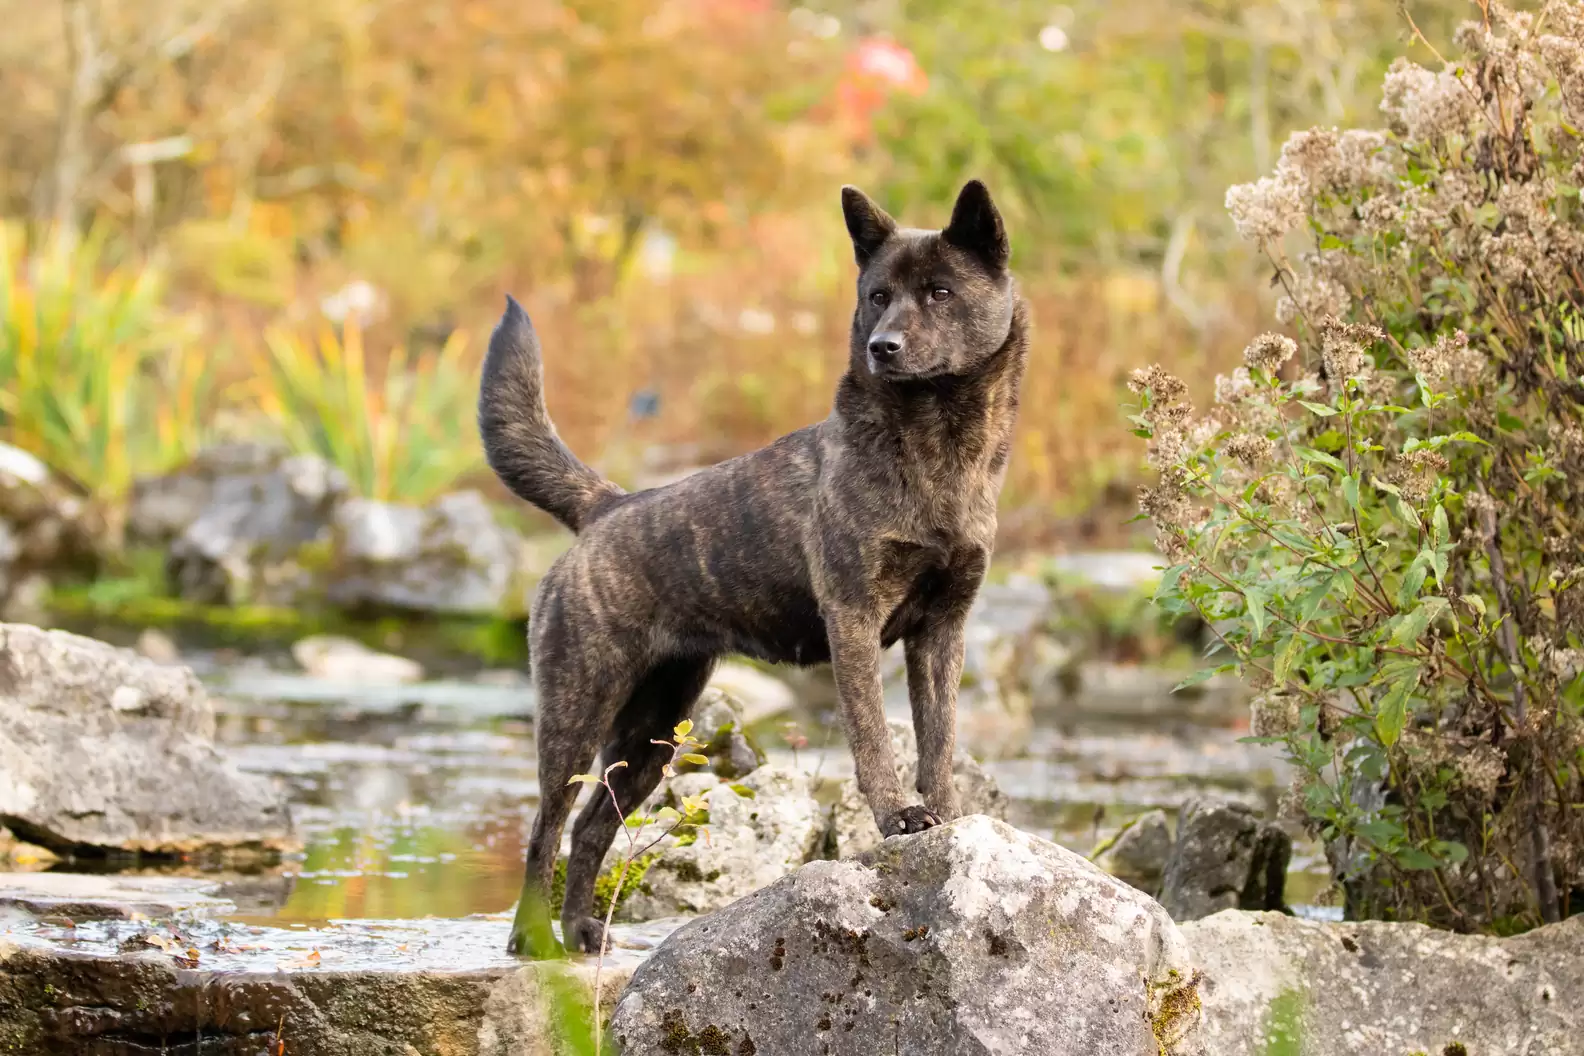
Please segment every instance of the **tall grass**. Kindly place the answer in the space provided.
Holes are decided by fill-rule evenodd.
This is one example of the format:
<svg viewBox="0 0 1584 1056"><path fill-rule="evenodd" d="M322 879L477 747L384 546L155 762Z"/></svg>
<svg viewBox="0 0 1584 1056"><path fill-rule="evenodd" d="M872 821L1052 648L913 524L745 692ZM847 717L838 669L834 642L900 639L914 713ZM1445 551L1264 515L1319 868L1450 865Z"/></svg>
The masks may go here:
<svg viewBox="0 0 1584 1056"><path fill-rule="evenodd" d="M192 452L201 440L214 386L208 360L196 349L193 320L166 309L161 275L154 267L109 266L102 241L93 236L73 246L46 239L35 252L16 232L0 231L0 439L29 451L102 497L122 496L135 475L163 470Z"/></svg>
<svg viewBox="0 0 1584 1056"><path fill-rule="evenodd" d="M478 370L469 355L465 333L454 331L440 348L415 353L399 346L376 368L370 363L360 326L349 321L339 336L326 325L313 343L282 327L270 330L257 357L252 389L258 410L295 451L320 455L344 470L357 494L389 501L424 502L447 490L482 463L474 423Z"/></svg>

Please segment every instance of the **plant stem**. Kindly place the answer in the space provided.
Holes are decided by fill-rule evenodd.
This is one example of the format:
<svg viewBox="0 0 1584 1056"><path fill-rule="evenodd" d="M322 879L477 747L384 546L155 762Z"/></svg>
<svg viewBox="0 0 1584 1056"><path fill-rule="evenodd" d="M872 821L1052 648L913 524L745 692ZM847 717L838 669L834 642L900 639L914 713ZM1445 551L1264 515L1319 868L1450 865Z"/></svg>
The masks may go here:
<svg viewBox="0 0 1584 1056"><path fill-rule="evenodd" d="M1478 492L1486 499L1479 511L1482 534L1502 621L1500 629L1501 643L1513 682L1514 724L1520 729L1526 728L1526 690L1522 677L1521 658L1518 650L1504 560L1500 547L1493 506L1481 484ZM1551 859L1549 834L1543 815L1542 758L1537 750L1532 760L1527 792L1531 799L1530 836L1534 887L1542 919L1548 924L1560 920L1559 901Z"/></svg>

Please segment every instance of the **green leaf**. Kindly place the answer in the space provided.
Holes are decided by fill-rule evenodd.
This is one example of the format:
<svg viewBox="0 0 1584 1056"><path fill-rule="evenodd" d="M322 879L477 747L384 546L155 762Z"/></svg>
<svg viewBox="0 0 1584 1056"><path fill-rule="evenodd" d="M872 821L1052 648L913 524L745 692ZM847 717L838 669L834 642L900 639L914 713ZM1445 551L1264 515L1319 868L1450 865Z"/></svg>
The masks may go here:
<svg viewBox="0 0 1584 1056"><path fill-rule="evenodd" d="M741 783L736 783L728 786L733 792L741 798L751 800L756 798L755 790Z"/></svg>
<svg viewBox="0 0 1584 1056"><path fill-rule="evenodd" d="M1398 851L1393 855L1398 865L1404 869L1412 871L1422 871L1436 868L1438 863L1434 857L1425 851L1418 848L1409 847Z"/></svg>
<svg viewBox="0 0 1584 1056"><path fill-rule="evenodd" d="M681 813L672 807L667 806L659 809L654 816L654 820L661 823L680 822L682 817Z"/></svg>
<svg viewBox="0 0 1584 1056"><path fill-rule="evenodd" d="M1445 598L1433 595L1422 598L1414 609L1394 621L1396 625L1390 639L1391 644L1401 646L1413 644L1421 638L1433 620L1447 608L1448 604Z"/></svg>
<svg viewBox="0 0 1584 1056"><path fill-rule="evenodd" d="M1456 841L1437 841L1433 846L1436 853L1450 863L1457 864L1467 859L1469 852L1465 845Z"/></svg>
<svg viewBox="0 0 1584 1056"><path fill-rule="evenodd" d="M1164 571L1153 595L1155 601L1159 601L1173 590L1180 579L1189 566L1185 564L1172 566Z"/></svg>
<svg viewBox="0 0 1584 1056"><path fill-rule="evenodd" d="M1439 543L1447 542L1450 537L1448 519L1443 506L1438 503L1433 511L1432 524L1435 540Z"/></svg>
<svg viewBox="0 0 1584 1056"><path fill-rule="evenodd" d="M1333 456L1306 446L1295 445L1294 449L1304 460L1323 464L1339 470L1346 470L1342 462Z"/></svg>
<svg viewBox="0 0 1584 1056"><path fill-rule="evenodd" d="M1468 607L1476 612L1479 616L1483 617L1486 613L1486 605L1482 596L1475 594L1466 594L1460 596L1460 600Z"/></svg>
<svg viewBox="0 0 1584 1056"><path fill-rule="evenodd" d="M1432 555L1429 550L1421 549L1410 564L1403 577L1397 595L1397 601L1399 608L1406 610L1412 606L1419 595L1428 571Z"/></svg>
<svg viewBox="0 0 1584 1056"><path fill-rule="evenodd" d="M705 766L709 765L709 759L705 756L694 753L687 753L680 757L681 761L687 763L700 766Z"/></svg>
<svg viewBox="0 0 1584 1056"><path fill-rule="evenodd" d="M1286 682L1292 666L1303 646L1304 642L1302 633L1294 633L1289 639L1276 658L1273 669L1273 679L1278 688Z"/></svg>
<svg viewBox="0 0 1584 1056"><path fill-rule="evenodd" d="M675 735L679 738L684 738L688 736L694 727L693 722L689 719L684 719L675 726L674 731Z"/></svg>
<svg viewBox="0 0 1584 1056"><path fill-rule="evenodd" d="M1265 599L1260 591L1251 587L1244 590L1248 616L1253 628L1253 636L1257 638L1262 637L1266 624L1266 612L1264 606Z"/></svg>
<svg viewBox="0 0 1584 1056"><path fill-rule="evenodd" d="M1299 404L1313 413L1322 417L1329 417L1338 413L1336 409L1331 407L1303 400L1297 400Z"/></svg>
<svg viewBox="0 0 1584 1056"><path fill-rule="evenodd" d="M1235 669L1235 664L1224 664L1219 666L1200 669L1187 677L1173 687L1172 693L1204 683L1216 675Z"/></svg>
<svg viewBox="0 0 1584 1056"><path fill-rule="evenodd" d="M1406 724L1409 695L1417 682L1416 676L1394 682L1380 702L1375 719L1375 730L1382 743L1388 747L1393 746L1398 740Z"/></svg>
<svg viewBox="0 0 1584 1056"><path fill-rule="evenodd" d="M1357 476L1347 474L1342 477L1341 486L1343 495L1350 508L1357 510L1359 502L1359 482Z"/></svg>

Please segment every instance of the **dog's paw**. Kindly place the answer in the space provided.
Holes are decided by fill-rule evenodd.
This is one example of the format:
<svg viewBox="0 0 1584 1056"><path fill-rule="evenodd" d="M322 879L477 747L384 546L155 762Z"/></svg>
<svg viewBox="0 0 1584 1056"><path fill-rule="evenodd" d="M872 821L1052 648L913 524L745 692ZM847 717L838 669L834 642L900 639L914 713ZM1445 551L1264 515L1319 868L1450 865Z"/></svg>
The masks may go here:
<svg viewBox="0 0 1584 1056"><path fill-rule="evenodd" d="M887 818L881 827L884 837L917 833L942 824L942 819L936 814L922 806L914 805L906 807Z"/></svg>
<svg viewBox="0 0 1584 1056"><path fill-rule="evenodd" d="M564 950L547 929L541 930L537 929L529 930L514 928L509 937L507 945L508 954L530 960L554 960L564 956Z"/></svg>
<svg viewBox="0 0 1584 1056"><path fill-rule="evenodd" d="M603 922L592 917L584 917L575 921L563 921L563 936L568 950L588 954L599 954L605 944L605 928Z"/></svg>

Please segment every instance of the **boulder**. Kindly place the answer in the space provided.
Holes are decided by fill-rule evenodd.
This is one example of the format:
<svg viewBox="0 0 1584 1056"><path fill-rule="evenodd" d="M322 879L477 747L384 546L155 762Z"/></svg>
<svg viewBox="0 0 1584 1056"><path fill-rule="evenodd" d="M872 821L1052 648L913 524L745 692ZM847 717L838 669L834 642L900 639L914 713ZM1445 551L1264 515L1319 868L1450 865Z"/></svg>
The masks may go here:
<svg viewBox="0 0 1584 1056"><path fill-rule="evenodd" d="M1162 904L1177 922L1193 921L1224 909L1278 910L1284 907L1285 877L1292 850L1291 837L1277 825L1262 821L1249 806L1236 802L1197 796L1184 806L1165 871L1160 896Z"/></svg>
<svg viewBox="0 0 1584 1056"><path fill-rule="evenodd" d="M254 470L215 477L204 510L173 540L167 555L166 571L173 594L200 604L223 605L261 604L290 606L301 602L317 593L319 575L329 558L333 513L349 491L346 476L324 459L311 455L295 455L267 461Z"/></svg>
<svg viewBox="0 0 1584 1056"><path fill-rule="evenodd" d="M1156 903L1103 873L1080 855L977 815L912 836L893 838L862 859L812 862L774 885L675 931L638 970L617 1003L611 1028L625 1056L694 1052L840 1056L897 1052L912 1056L1028 1053L1057 1056L1174 1056L1199 1052L1197 983L1181 933Z"/></svg>
<svg viewBox="0 0 1584 1056"><path fill-rule="evenodd" d="M808 775L782 767L762 766L746 776L740 783L715 785L707 791L708 814L707 835L682 844L669 838L658 847L659 855L648 868L639 887L621 907L623 920L643 920L712 912L770 884L810 859L819 849L825 830L824 811L813 796ZM708 788L706 775L683 775L678 782L699 781Z"/></svg>
<svg viewBox="0 0 1584 1056"><path fill-rule="evenodd" d="M16 610L38 592L38 585L63 577L90 577L99 566L105 533L103 522L82 494L52 473L39 459L20 449L0 442L0 611Z"/></svg>
<svg viewBox="0 0 1584 1056"><path fill-rule="evenodd" d="M25 625L0 624L0 821L22 839L50 848L90 854L112 851L170 854L217 851L273 854L293 845L288 809L283 794L270 779L238 771L214 746L214 707L196 677L188 668L160 665L95 640Z"/></svg>
<svg viewBox="0 0 1584 1056"><path fill-rule="evenodd" d="M715 687L707 687L694 707L692 717L694 725L691 735L705 745L700 753L710 759L710 771L725 780L735 780L745 776L765 763L766 755L755 739L748 733L742 706L731 696Z"/></svg>
<svg viewBox="0 0 1584 1056"><path fill-rule="evenodd" d="M349 608L384 608L436 614L520 615L526 607L523 540L518 533L500 524L483 495L474 490L444 495L429 506L420 508L356 498L341 503L334 516L334 554L326 589L330 602Z"/></svg>
<svg viewBox="0 0 1584 1056"><path fill-rule="evenodd" d="M334 635L316 635L296 641L291 648L293 657L309 675L327 680L377 684L400 684L421 681L424 675L423 667L415 661L399 656L374 651L356 640Z"/></svg>
<svg viewBox="0 0 1584 1056"><path fill-rule="evenodd" d="M282 446L252 442L235 442L214 445L200 451L185 465L169 473L133 480L128 498L126 531L129 541L164 547L180 536L205 513L218 491L228 489L232 479L250 479L276 470L289 455Z"/></svg>
<svg viewBox="0 0 1584 1056"><path fill-rule="evenodd" d="M855 777L841 782L831 814L826 850L831 857L851 857L879 846L882 838L867 800L859 789ZM978 814L1004 821L1009 801L993 780L971 756L959 750L954 759L953 775L962 815ZM911 723L893 720L888 725L898 778L905 792L912 793L917 781L918 754L916 738Z"/></svg>
<svg viewBox="0 0 1584 1056"><path fill-rule="evenodd" d="M1252 913L1232 909L1181 927L1201 969L1205 1044L1218 1056L1374 1056L1421 1053L1431 1056L1482 1056L1507 1052L1557 1056L1578 1052L1584 1027L1584 916L1510 938L1455 934L1415 924L1377 922L1321 923L1270 912Z"/></svg>
<svg viewBox="0 0 1584 1056"><path fill-rule="evenodd" d="M1130 821L1105 845L1097 849L1091 857L1107 873L1152 897L1159 897L1167 864L1174 843L1164 810L1151 810Z"/></svg>

